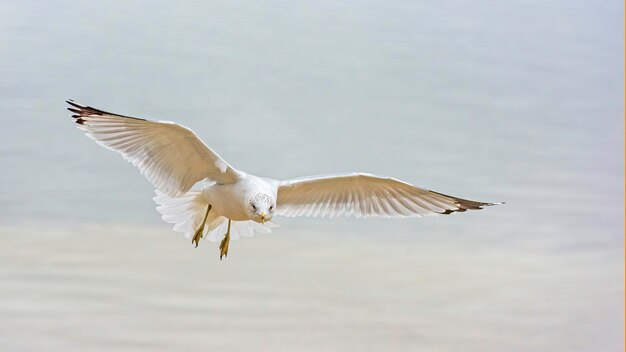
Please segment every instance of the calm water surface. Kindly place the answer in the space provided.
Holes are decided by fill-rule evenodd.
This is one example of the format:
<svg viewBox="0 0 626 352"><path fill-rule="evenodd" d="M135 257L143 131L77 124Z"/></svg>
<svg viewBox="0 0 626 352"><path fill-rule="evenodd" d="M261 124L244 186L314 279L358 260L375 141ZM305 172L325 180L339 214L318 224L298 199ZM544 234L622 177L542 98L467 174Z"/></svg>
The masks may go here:
<svg viewBox="0 0 626 352"><path fill-rule="evenodd" d="M201 2L175 6L153 2L0 3L0 140L0 350L208 350L314 350L567 351L622 350L624 337L624 184L623 2L513 1L467 3L455 0L424 5L410 1L374 2ZM68 98L120 113L176 121L191 128L234 166L256 174L282 178L337 172L362 171L397 177L441 192L484 201L507 201L505 206L447 217L408 220L282 219L273 234L233 243L232 256L220 264L215 243L203 243L197 250L160 220L152 204L153 189L129 163L89 141L73 126L63 103Z"/></svg>

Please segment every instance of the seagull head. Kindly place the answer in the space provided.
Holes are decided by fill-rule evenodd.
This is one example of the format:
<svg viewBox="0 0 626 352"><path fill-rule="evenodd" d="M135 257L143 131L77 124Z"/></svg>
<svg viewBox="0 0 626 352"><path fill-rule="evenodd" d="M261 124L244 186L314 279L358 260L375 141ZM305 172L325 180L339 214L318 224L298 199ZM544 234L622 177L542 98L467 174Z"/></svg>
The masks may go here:
<svg viewBox="0 0 626 352"><path fill-rule="evenodd" d="M273 216L275 208L275 202L273 198L269 195L264 193L259 193L250 198L248 210L250 214L251 219L255 221L263 224L267 221L270 221Z"/></svg>

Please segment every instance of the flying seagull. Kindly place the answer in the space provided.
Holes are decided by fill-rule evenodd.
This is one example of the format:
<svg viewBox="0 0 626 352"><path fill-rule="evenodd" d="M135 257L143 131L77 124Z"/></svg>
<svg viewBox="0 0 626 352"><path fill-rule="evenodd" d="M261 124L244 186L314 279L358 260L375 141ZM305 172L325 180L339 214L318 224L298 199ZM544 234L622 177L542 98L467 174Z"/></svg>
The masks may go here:
<svg viewBox="0 0 626 352"><path fill-rule="evenodd" d="M276 226L271 221L275 215L290 217L326 217L349 216L414 217L461 212L499 204L466 200L417 187L401 180L364 173L353 173L306 177L288 180L280 180L252 175L231 166L197 137L190 129L169 121L156 121L122 115L108 112L68 100L69 110L81 130L97 143L120 154L137 168L155 186L157 209L165 222L174 224L173 230L184 233L197 246L202 237L214 241L221 238L220 257L227 256L231 236L235 239L241 236L252 236L254 232L266 233Z"/></svg>

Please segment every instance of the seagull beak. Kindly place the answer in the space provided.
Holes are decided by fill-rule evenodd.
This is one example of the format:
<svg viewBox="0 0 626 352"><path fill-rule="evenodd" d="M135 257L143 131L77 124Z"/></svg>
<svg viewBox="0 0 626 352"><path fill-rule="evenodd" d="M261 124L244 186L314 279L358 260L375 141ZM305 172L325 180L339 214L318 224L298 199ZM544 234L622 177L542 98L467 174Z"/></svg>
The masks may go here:
<svg viewBox="0 0 626 352"><path fill-rule="evenodd" d="M260 215L261 217L261 223L264 224L265 222L265 213L263 212L262 211Z"/></svg>

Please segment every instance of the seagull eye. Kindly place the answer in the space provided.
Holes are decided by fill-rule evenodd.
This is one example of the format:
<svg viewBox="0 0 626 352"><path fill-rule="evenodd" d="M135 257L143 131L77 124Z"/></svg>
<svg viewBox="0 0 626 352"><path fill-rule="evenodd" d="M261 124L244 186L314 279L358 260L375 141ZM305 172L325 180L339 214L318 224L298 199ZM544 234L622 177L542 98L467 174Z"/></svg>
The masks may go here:
<svg viewBox="0 0 626 352"><path fill-rule="evenodd" d="M274 206L272 204L269 208L270 211L273 210Z"/></svg>
<svg viewBox="0 0 626 352"><path fill-rule="evenodd" d="M257 209L255 205L253 204L251 204L252 209L255 210Z"/></svg>

